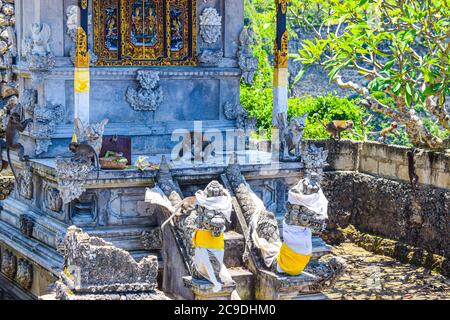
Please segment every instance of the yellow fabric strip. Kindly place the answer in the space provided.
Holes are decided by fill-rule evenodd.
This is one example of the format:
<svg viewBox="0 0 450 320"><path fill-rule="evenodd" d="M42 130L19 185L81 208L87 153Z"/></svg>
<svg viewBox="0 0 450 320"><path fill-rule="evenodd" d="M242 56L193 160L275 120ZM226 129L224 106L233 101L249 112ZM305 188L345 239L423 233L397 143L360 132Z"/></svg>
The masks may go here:
<svg viewBox="0 0 450 320"><path fill-rule="evenodd" d="M273 86L276 87L287 87L288 85L288 79L289 75L288 70L287 68L275 68L274 71L274 77Z"/></svg>
<svg viewBox="0 0 450 320"><path fill-rule="evenodd" d="M199 230L198 230L194 233L193 242L193 246L197 248L215 249L220 250L224 250L224 233L223 233L218 237L214 237L211 231Z"/></svg>
<svg viewBox="0 0 450 320"><path fill-rule="evenodd" d="M301 274L311 259L311 255L302 255L297 253L293 250L288 247L284 242L277 258L277 261L281 269L286 273L292 276L297 276Z"/></svg>
<svg viewBox="0 0 450 320"><path fill-rule="evenodd" d="M90 76L89 69L75 69L75 73L74 82L75 92L81 93L85 92L89 92L90 82Z"/></svg>

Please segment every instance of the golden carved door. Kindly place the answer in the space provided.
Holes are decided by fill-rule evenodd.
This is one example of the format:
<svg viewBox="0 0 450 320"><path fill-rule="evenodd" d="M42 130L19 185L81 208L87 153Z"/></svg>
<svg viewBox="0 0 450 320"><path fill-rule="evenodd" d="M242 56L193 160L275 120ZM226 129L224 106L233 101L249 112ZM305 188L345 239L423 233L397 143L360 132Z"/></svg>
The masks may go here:
<svg viewBox="0 0 450 320"><path fill-rule="evenodd" d="M94 50L99 59L96 65L191 65L195 63L196 38L195 13L195 0L94 0L94 40L95 46Z"/></svg>
<svg viewBox="0 0 450 320"><path fill-rule="evenodd" d="M167 7L165 1L161 0L122 0L122 53L131 60L140 61L161 61L168 56L167 40L165 36L167 28Z"/></svg>

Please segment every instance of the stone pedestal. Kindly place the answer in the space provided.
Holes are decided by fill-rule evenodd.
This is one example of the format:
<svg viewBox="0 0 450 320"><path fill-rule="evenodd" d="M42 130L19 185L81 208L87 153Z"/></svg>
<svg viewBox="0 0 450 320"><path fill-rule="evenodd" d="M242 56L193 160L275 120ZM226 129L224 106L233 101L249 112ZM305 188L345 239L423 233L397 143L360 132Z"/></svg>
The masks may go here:
<svg viewBox="0 0 450 320"><path fill-rule="evenodd" d="M282 275L277 275L274 273L264 270L260 270L256 278L256 300L299 300L303 297L310 296L310 297L320 295L321 297L320 290L314 290L313 286L316 277L304 273L297 277L293 277Z"/></svg>
<svg viewBox="0 0 450 320"><path fill-rule="evenodd" d="M236 283L234 282L224 284L221 291L216 293L212 292L213 285L208 281L204 280L194 279L190 277L184 277L183 279L185 286L191 289L193 293L196 300L231 300L232 293L236 290Z"/></svg>

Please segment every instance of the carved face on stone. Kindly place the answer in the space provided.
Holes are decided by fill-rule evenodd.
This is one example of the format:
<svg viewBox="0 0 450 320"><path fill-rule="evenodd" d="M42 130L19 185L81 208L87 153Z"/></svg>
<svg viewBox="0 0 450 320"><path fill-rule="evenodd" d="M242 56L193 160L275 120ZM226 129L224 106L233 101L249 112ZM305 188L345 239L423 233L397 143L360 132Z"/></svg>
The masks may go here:
<svg viewBox="0 0 450 320"><path fill-rule="evenodd" d="M209 209L199 207L197 210L198 216L198 226L202 229L211 231L214 236L218 238L225 229L226 219L223 213L212 210L207 210Z"/></svg>
<svg viewBox="0 0 450 320"><path fill-rule="evenodd" d="M223 196L225 195L225 191L222 185L216 181L213 181L213 182L209 184L206 190L207 194L207 197L216 197Z"/></svg>
<svg viewBox="0 0 450 320"><path fill-rule="evenodd" d="M303 115L305 116L300 117L292 118L290 124L290 128L292 132L298 133L303 132L303 131L306 127L306 119L308 115L308 114Z"/></svg>
<svg viewBox="0 0 450 320"><path fill-rule="evenodd" d="M298 226L311 228L314 232L318 233L324 230L326 226L326 218L321 214L319 214L301 205L289 203L288 201L286 205L287 211L285 218L286 223ZM308 177L304 178L301 182L289 191L291 192L309 196L316 194L320 191L319 179L319 175L315 173L311 173Z"/></svg>

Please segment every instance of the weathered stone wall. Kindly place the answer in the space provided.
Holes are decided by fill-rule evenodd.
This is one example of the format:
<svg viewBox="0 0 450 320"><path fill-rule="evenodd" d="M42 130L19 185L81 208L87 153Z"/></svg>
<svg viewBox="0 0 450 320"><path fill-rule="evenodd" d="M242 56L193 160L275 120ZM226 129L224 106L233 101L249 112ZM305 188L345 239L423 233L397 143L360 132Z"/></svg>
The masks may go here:
<svg viewBox="0 0 450 320"><path fill-rule="evenodd" d="M377 143L364 143L348 141L335 142L331 141L314 141L319 145L324 146L330 151L329 164L323 186L326 194L330 201L330 220L329 229L345 228L351 224L361 231L395 240L433 252L448 258L450 250L450 155L426 152L416 157L416 172L419 177L419 185L414 189L409 180L407 153L411 149L395 146L390 146Z"/></svg>
<svg viewBox="0 0 450 320"><path fill-rule="evenodd" d="M14 0L4 0L0 2L0 139L4 135L6 111L14 108L18 102L18 95L17 86L12 71L13 61L17 55L17 50L15 30L15 25L16 21L15 16Z"/></svg>
<svg viewBox="0 0 450 320"><path fill-rule="evenodd" d="M313 142L325 148L330 151L329 160L330 165L328 170L343 171L356 171L387 179L400 181L410 183L409 172L409 166L407 153L411 151L411 148L399 146L387 145L375 142L356 142L348 140L344 140L337 142L330 140L321 140ZM415 171L419 178L419 183L432 186L436 188L450 189L450 155L446 154L427 151L421 151L415 157Z"/></svg>

